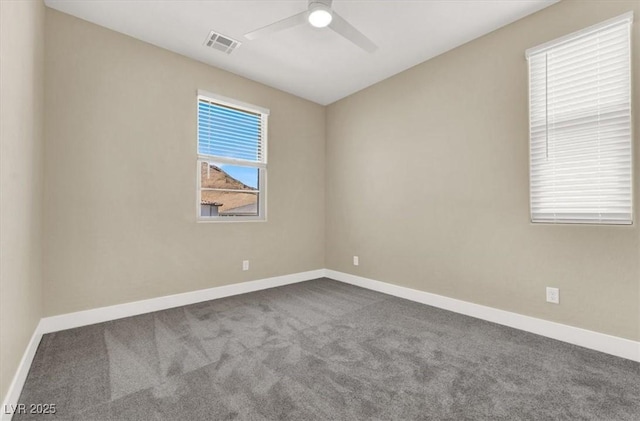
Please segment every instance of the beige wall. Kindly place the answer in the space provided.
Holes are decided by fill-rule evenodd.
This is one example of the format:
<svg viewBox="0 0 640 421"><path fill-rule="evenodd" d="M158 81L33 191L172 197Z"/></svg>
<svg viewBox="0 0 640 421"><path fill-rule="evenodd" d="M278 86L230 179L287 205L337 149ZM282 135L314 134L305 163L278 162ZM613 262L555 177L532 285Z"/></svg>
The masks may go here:
<svg viewBox="0 0 640 421"><path fill-rule="evenodd" d="M43 87L44 4L39 1L0 1L0 196L0 397L4 398L22 356L42 314L42 287L41 283L42 239Z"/></svg>
<svg viewBox="0 0 640 421"><path fill-rule="evenodd" d="M46 121L45 206L45 312L46 316L280 275L324 268L324 179L325 111L323 107L47 8L45 33L47 38L45 92ZM196 223L196 90L202 89L271 109L269 125L268 222L236 223ZM251 271L241 271L241 260L250 259Z"/></svg>
<svg viewBox="0 0 640 421"><path fill-rule="evenodd" d="M639 1L564 1L395 76L327 107L327 228L326 259L328 268L631 339L639 340L640 232L637 221L632 227L605 226L533 225L529 222L528 195L528 134L526 49L631 10L640 18ZM633 26L634 82L640 81L640 23ZM635 198L636 216L639 202L640 145L635 131ZM545 302L545 286L560 287L561 305L552 305ZM634 83L634 103L640 104L640 83ZM360 267L351 266L352 255L360 255Z"/></svg>

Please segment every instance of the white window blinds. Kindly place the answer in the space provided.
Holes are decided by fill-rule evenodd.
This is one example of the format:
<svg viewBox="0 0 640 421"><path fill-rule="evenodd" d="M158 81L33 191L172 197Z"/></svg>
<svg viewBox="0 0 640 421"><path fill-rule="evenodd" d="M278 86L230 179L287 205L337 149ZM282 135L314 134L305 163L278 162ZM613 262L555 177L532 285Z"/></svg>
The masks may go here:
<svg viewBox="0 0 640 421"><path fill-rule="evenodd" d="M632 224L632 159L630 30L633 16L629 13L580 32L526 51L529 68L530 156L530 196L531 216L532 222Z"/></svg>

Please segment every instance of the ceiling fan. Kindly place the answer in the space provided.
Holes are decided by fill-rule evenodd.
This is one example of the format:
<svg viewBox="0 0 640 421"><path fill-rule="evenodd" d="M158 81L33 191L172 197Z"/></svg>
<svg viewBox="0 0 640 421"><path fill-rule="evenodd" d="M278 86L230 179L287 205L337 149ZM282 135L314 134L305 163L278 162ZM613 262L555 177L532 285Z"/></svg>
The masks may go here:
<svg viewBox="0 0 640 421"><path fill-rule="evenodd" d="M366 51L371 53L377 49L377 46L368 38L339 15L331 8L332 0L309 0L307 10L251 32L245 34L245 37L251 40L257 39L289 28L307 23L315 27L320 28L328 27L337 33Z"/></svg>

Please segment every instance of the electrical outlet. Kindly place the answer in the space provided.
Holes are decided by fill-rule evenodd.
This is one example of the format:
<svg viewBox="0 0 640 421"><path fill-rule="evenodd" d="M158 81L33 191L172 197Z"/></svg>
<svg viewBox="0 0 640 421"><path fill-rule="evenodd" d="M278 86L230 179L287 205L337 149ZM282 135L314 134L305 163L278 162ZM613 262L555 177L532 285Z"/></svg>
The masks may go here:
<svg viewBox="0 0 640 421"><path fill-rule="evenodd" d="M558 304L559 304L559 289L557 288L550 287L546 287L546 301L551 303Z"/></svg>
<svg viewBox="0 0 640 421"><path fill-rule="evenodd" d="M249 260L243 260L242 265L242 270L244 271L248 271L249 269Z"/></svg>
<svg viewBox="0 0 640 421"><path fill-rule="evenodd" d="M359 264L359 257L357 256L353 256L353 264L354 266L358 266Z"/></svg>

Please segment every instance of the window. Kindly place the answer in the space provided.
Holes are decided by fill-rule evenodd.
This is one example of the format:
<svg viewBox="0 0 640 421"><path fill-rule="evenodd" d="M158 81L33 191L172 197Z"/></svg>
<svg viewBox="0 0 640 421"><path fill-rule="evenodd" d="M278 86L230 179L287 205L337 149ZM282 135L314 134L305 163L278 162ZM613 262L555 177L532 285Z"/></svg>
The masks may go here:
<svg viewBox="0 0 640 421"><path fill-rule="evenodd" d="M199 91L197 99L198 107L197 172L198 176L197 197L197 205L198 219L202 221L266 220L267 126L268 110L255 106Z"/></svg>
<svg viewBox="0 0 640 421"><path fill-rule="evenodd" d="M630 31L633 15L629 13L527 51L529 70L530 156L530 206L532 222L569 223L632 224L632 155Z"/></svg>

